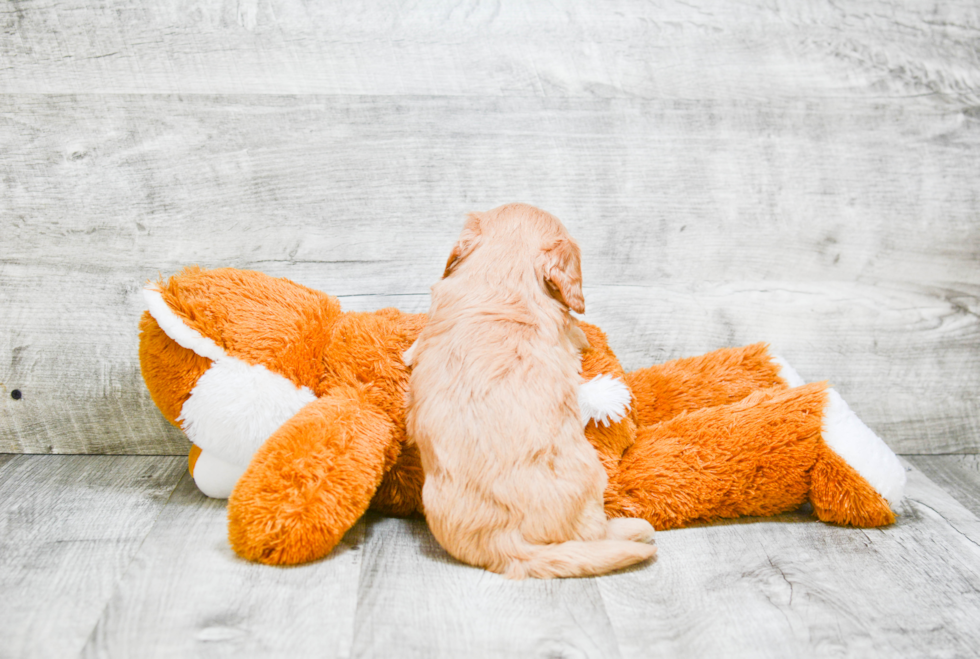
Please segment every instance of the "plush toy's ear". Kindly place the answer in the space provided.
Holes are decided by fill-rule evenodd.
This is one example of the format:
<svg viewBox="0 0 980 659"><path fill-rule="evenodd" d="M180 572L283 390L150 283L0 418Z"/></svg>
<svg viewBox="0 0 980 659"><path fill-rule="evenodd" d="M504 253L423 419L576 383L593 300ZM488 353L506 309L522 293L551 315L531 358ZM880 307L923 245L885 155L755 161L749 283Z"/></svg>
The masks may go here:
<svg viewBox="0 0 980 659"><path fill-rule="evenodd" d="M545 251L544 275L545 283L551 293L572 310L578 313L584 313L585 308L582 286L580 249L572 239L561 238L551 247Z"/></svg>
<svg viewBox="0 0 980 659"><path fill-rule="evenodd" d="M459 239L453 248L447 262L443 277L444 278L448 277L476 247L481 233L481 215L477 213L470 213L465 224Z"/></svg>

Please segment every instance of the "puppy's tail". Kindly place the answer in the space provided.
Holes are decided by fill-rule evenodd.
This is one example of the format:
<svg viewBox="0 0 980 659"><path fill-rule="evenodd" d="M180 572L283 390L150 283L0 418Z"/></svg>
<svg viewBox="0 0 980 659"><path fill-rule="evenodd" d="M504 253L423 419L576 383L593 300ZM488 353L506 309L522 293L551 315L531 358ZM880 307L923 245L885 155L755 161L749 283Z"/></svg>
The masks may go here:
<svg viewBox="0 0 980 659"><path fill-rule="evenodd" d="M649 559L656 555L657 547L646 543L623 540L604 539L592 541L569 541L555 544L526 546L528 558L513 560L507 567L504 576L511 579L535 578L578 577L596 576Z"/></svg>

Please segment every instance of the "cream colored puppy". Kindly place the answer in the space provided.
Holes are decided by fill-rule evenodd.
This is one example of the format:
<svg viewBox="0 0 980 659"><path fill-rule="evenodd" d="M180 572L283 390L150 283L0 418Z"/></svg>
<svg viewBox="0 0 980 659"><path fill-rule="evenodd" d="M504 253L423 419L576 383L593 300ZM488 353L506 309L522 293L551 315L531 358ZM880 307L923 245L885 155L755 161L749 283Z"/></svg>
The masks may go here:
<svg viewBox="0 0 980 659"><path fill-rule="evenodd" d="M485 213L471 214L449 258L443 279L433 286L428 323L404 359L412 366L407 421L409 433L420 449L425 478L423 501L426 519L437 540L455 558L516 579L597 575L647 559L656 554L651 524L639 519L607 519L602 504L607 477L595 451L585 436L579 412L580 350L588 344L568 309L584 313L579 248L556 217L530 206L514 203Z"/></svg>

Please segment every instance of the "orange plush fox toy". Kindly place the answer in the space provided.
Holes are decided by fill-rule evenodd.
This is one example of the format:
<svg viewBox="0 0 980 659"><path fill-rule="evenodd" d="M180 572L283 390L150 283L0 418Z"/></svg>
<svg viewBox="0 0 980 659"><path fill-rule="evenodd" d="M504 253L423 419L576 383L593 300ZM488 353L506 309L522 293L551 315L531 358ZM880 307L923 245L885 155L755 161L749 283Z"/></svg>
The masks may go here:
<svg viewBox="0 0 980 659"><path fill-rule="evenodd" d="M421 511L422 472L417 448L405 437L404 412L408 373L401 359L426 322L425 316L386 309L370 313L342 312L338 299L286 280L248 271L191 269L144 289L149 308L140 321L140 357L143 377L160 412L191 439L190 470L200 490L209 496L228 499L229 537L233 549L245 558L269 564L296 564L324 557L368 508L403 517ZM804 385L792 369L761 344L725 350L625 373L598 328L580 323L591 345L582 352L583 372L580 403L587 434L608 472L605 506L610 516L644 517L660 530L705 520L781 513L809 501L819 520L864 527L890 524L901 497L906 475L898 459L825 383Z"/></svg>

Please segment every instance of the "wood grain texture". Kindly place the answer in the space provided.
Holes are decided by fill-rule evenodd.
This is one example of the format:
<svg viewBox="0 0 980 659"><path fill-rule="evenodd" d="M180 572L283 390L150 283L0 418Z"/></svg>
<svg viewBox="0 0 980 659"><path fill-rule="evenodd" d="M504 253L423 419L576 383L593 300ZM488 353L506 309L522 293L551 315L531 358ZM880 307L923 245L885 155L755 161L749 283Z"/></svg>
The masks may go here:
<svg viewBox="0 0 980 659"><path fill-rule="evenodd" d="M938 110L932 97L884 103L851 97L818 100L673 101L613 98L433 98L101 95L0 95L0 148L4 170L0 207L5 239L0 261L0 384L23 391L22 400L0 400L0 451L33 452L182 453L187 443L154 410L137 372L135 324L142 308L141 282L189 264L258 268L340 296L348 309L368 310L390 305L421 312L467 211L518 199L536 203L561 217L583 246L588 319L601 325L630 369L731 344L768 340L809 378L834 380L854 408L899 452L980 451L980 229L975 154L980 122L960 109Z"/></svg>
<svg viewBox="0 0 980 659"><path fill-rule="evenodd" d="M186 468L186 460L172 457L46 456L0 456L0 655L4 658L74 657L80 651L119 579L126 571Z"/></svg>
<svg viewBox="0 0 980 659"><path fill-rule="evenodd" d="M617 642L594 579L582 579L509 581L495 574L457 562L439 546L422 519L387 519L371 514L360 583L352 656L357 657L530 657L619 657Z"/></svg>
<svg viewBox="0 0 980 659"><path fill-rule="evenodd" d="M977 42L980 16L971 0L836 2L688 2L621 0L613 2L506 3L447 0L411 4L394 0L366 4L350 0L322 4L285 0L208 3L173 0L117 0L96 4L73 0L51 3L15 2L2 8L0 25L0 93L62 93L299 94L527 96L635 96L653 98L831 98L858 90L884 97L931 94L945 100L976 106L980 81Z"/></svg>
<svg viewBox="0 0 980 659"><path fill-rule="evenodd" d="M221 500L208 499L198 491L189 475L184 477L123 579L118 580L113 594L81 653L81 657L278 657L349 657L364 533L362 523L350 530L328 559L309 565L286 568L270 567L244 561L233 554L226 537L226 503Z"/></svg>
<svg viewBox="0 0 980 659"><path fill-rule="evenodd" d="M0 632L0 657L417 657L675 657L972 656L980 641L980 519L919 470L908 465L909 486L897 525L867 530L822 525L803 511L763 521L748 519L658 533L659 556L653 563L595 579L513 582L454 561L440 548L421 519L393 519L370 513L351 530L331 557L305 567L275 568L243 562L227 546L224 502L204 498L187 475L183 458L104 456L0 456Z"/></svg>
<svg viewBox="0 0 980 659"><path fill-rule="evenodd" d="M980 642L976 621L980 616L980 521L915 469L909 475L908 497L896 526L866 531L818 524L802 512L763 522L723 524L659 533L660 557L648 570L601 579L599 585L624 658L655 656L688 657L724 656L728 657L919 656L971 656Z"/></svg>
<svg viewBox="0 0 980 659"><path fill-rule="evenodd" d="M906 456L908 461L975 515L980 516L980 454L964 455L912 456Z"/></svg>

